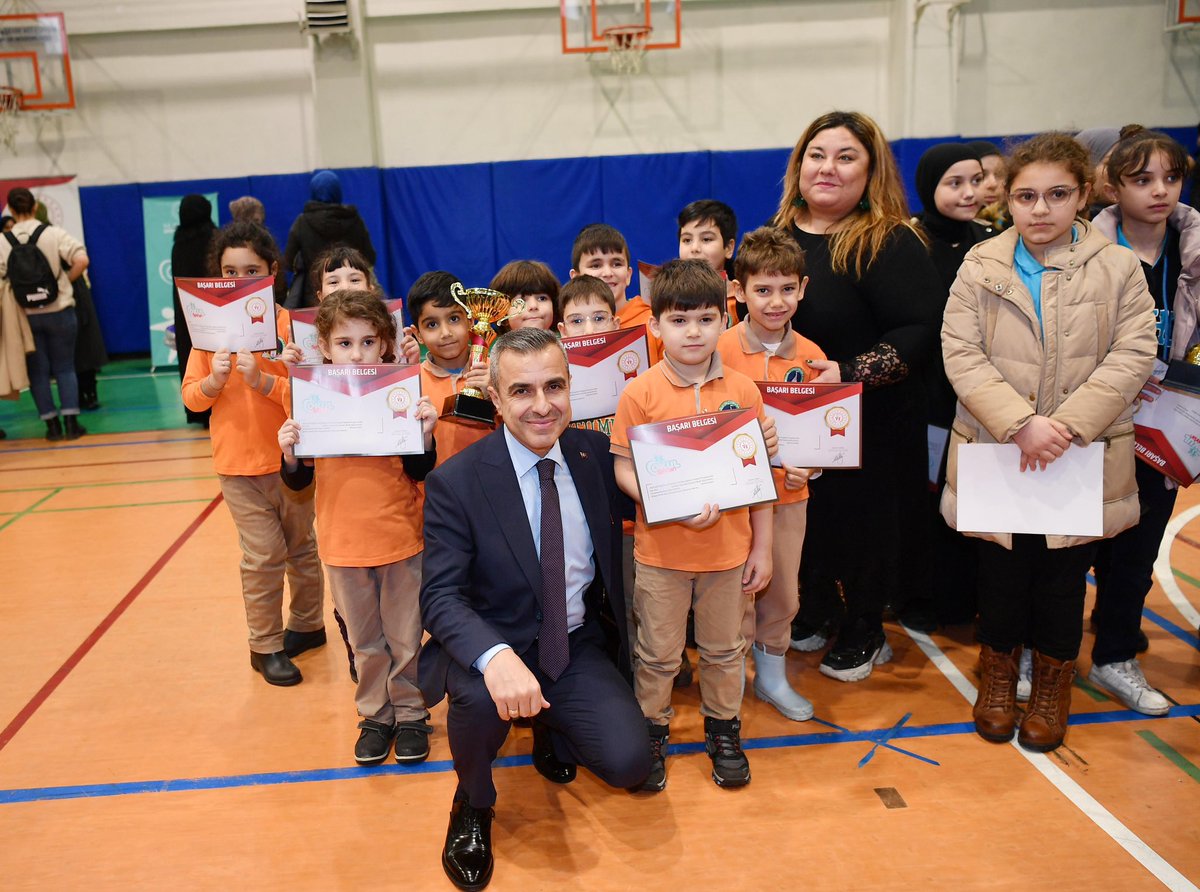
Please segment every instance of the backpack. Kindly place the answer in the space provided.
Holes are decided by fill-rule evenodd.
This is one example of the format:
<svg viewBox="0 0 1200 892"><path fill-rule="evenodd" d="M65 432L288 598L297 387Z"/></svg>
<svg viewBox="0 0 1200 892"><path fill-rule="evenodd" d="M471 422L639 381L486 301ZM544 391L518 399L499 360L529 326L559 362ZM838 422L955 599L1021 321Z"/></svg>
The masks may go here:
<svg viewBox="0 0 1200 892"><path fill-rule="evenodd" d="M18 241L10 231L3 234L12 247L7 264L7 277L11 284L18 305L26 309L38 309L52 304L58 297L58 282L47 258L37 247L37 241L49 224L40 224L25 243Z"/></svg>

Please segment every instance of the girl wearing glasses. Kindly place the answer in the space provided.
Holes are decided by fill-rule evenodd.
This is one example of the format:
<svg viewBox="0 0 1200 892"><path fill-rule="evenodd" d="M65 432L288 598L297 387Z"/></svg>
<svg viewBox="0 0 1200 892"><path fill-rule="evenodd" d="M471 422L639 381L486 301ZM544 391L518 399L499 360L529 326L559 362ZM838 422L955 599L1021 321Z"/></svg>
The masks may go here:
<svg viewBox="0 0 1200 892"><path fill-rule="evenodd" d="M1078 215L1087 207L1093 169L1086 149L1066 134L1046 133L1018 146L1009 160L1008 204L1013 227L969 251L952 287L941 331L945 369L959 399L952 431L942 510L949 525L956 526L958 444L1014 442L1020 449L1020 470L1031 474L1044 469L1073 447L1104 441L1103 536L1111 537L1139 521L1131 404L1151 370L1155 348L1153 304L1135 254L1112 243ZM981 683L973 714L976 730L986 741L1007 742L1018 725L1016 698L1019 646L1031 641L1033 651L1032 691L1017 740L1026 749L1043 752L1058 748L1065 736L1076 657L1081 643L1086 574L1098 547L1093 538L996 532L979 534L979 626Z"/></svg>
<svg viewBox="0 0 1200 892"><path fill-rule="evenodd" d="M1200 304L1200 212L1178 201L1190 161L1184 146L1164 134L1133 125L1124 128L1105 165L1106 191L1114 203L1096 217L1093 225L1111 240L1130 248L1137 257L1155 303L1158 358L1165 362L1182 359L1198 340L1197 321ZM1101 544L1096 561L1097 596L1094 616L1096 629L1089 680L1134 710L1151 716L1168 713L1171 702L1147 683L1135 656L1148 645L1140 628L1141 614L1163 533L1173 511L1177 492L1175 484L1145 462L1136 465L1141 513L1140 524Z"/></svg>

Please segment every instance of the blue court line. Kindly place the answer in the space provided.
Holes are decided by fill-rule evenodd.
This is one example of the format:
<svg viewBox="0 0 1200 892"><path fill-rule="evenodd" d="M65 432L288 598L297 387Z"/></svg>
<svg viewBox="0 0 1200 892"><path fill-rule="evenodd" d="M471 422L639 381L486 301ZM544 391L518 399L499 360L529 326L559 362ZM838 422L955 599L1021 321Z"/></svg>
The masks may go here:
<svg viewBox="0 0 1200 892"><path fill-rule="evenodd" d="M881 745L890 750L934 766L939 766L939 762L919 755L909 750L898 747L888 741L895 735L888 736L886 740L880 738L887 733L881 730L879 731L858 732L858 738L866 742L872 742L877 746ZM853 735L857 733L822 719L814 717L813 721L831 728L846 735ZM856 739L851 736L846 739ZM973 724L970 729L973 730Z"/></svg>
<svg viewBox="0 0 1200 892"><path fill-rule="evenodd" d="M215 777L0 790L0 805L109 797L150 793L197 791L347 780L393 775L446 773L453 770L452 760L440 760L416 765L390 765L371 767L351 767ZM743 742L743 749L776 749L853 742L883 742L876 740L894 729L880 729L866 732L842 731L752 739ZM1167 716L1151 717L1129 710L1071 715L1069 724L1074 725L1106 724L1133 721L1155 721L1200 715L1200 704L1172 707ZM974 726L970 721L895 728L895 738L904 739L974 734ZM521 767L533 764L529 755L499 757L493 764L498 768ZM704 752L703 742L670 745L670 755L686 755ZM932 761L913 754L915 758L928 762Z"/></svg>
<svg viewBox="0 0 1200 892"><path fill-rule="evenodd" d="M912 713L908 712L890 729L881 737L877 740L868 752L859 762L857 767L862 768L870 761L878 750L880 745L885 745L898 733L911 717Z"/></svg>
<svg viewBox="0 0 1200 892"><path fill-rule="evenodd" d="M206 442L211 438L202 436L198 437L177 438L162 440L128 441L105 443L90 443L66 445L30 447L25 448L0 450L0 459L5 455L32 452L53 452L77 449L102 448L111 448L120 446L143 445L152 445L182 442Z"/></svg>
<svg viewBox="0 0 1200 892"><path fill-rule="evenodd" d="M1197 650L1200 650L1200 637L1186 630L1149 608L1143 608L1143 616Z"/></svg>

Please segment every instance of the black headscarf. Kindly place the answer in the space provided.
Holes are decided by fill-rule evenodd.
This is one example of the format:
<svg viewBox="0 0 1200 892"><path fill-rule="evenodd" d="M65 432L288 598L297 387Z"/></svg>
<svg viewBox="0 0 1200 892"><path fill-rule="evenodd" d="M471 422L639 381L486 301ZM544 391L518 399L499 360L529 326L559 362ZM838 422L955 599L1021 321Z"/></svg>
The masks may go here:
<svg viewBox="0 0 1200 892"><path fill-rule="evenodd" d="M954 245L972 237L969 221L958 221L945 216L937 210L934 195L938 184L949 168L960 162L968 160L979 160L979 153L968 143L943 143L931 147L921 156L916 169L915 181L917 194L924 210L919 219L923 226L935 238Z"/></svg>
<svg viewBox="0 0 1200 892"><path fill-rule="evenodd" d="M212 205L204 195L192 194L182 198L179 210L180 223L175 232L171 258L173 275L191 278L208 276L207 255L210 243L216 228L211 219Z"/></svg>

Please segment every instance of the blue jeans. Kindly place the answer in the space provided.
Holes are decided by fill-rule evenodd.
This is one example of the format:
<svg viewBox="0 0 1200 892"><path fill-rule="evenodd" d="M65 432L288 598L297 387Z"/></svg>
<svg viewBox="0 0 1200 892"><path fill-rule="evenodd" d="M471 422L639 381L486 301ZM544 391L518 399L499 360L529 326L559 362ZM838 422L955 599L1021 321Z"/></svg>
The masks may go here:
<svg viewBox="0 0 1200 892"><path fill-rule="evenodd" d="M27 316L35 343L35 352L27 355L27 367L32 395L40 416L44 420L56 417L60 414L54 403L50 382L51 375L57 380L62 415L79 415L79 393L74 361L77 326L76 312L73 306L54 313L32 313Z"/></svg>

